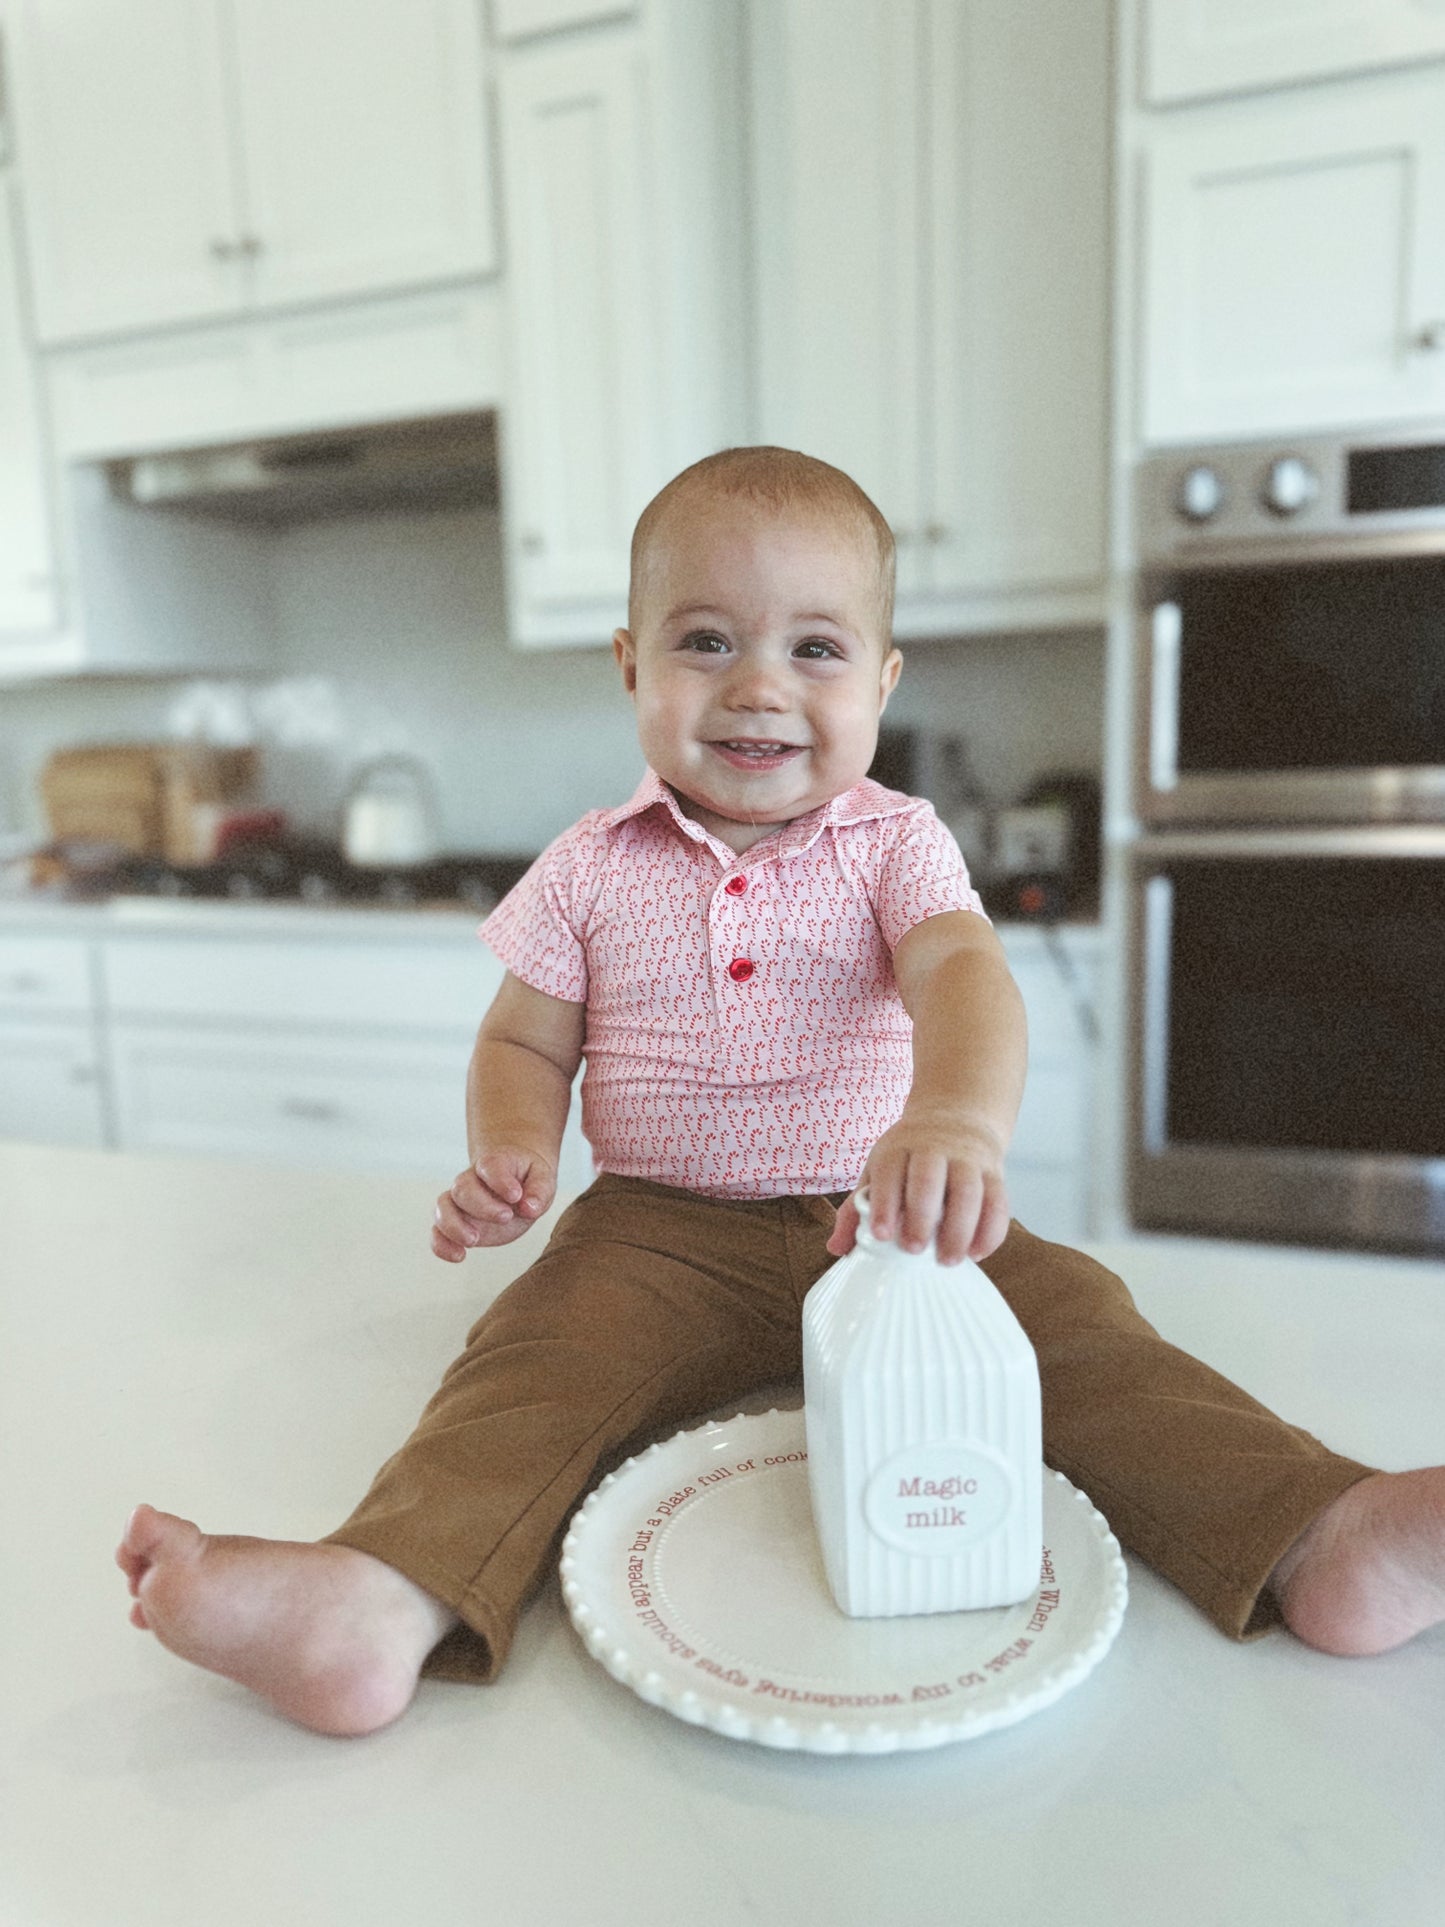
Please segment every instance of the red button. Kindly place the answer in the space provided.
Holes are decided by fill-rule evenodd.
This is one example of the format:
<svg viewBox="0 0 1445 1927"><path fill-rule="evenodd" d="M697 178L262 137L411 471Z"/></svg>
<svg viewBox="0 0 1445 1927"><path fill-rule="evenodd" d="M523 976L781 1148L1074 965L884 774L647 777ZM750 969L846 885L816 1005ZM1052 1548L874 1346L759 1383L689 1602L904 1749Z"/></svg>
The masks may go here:
<svg viewBox="0 0 1445 1927"><path fill-rule="evenodd" d="M747 888L746 879L740 875L734 875L725 882L724 888L727 893L734 896L738 896L744 893Z"/></svg>
<svg viewBox="0 0 1445 1927"><path fill-rule="evenodd" d="M735 958L728 967L729 976L736 982L742 983L750 979L754 971L754 966L752 962L744 958Z"/></svg>

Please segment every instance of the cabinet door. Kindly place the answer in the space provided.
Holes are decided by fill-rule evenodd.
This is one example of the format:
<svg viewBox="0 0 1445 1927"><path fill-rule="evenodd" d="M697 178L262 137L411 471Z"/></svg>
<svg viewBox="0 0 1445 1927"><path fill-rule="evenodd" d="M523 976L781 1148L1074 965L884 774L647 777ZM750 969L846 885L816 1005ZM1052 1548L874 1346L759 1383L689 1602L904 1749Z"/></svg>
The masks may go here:
<svg viewBox="0 0 1445 1927"><path fill-rule="evenodd" d="M99 1147L106 1142L103 1090L93 1034L88 1024L0 1019L0 1137L35 1142Z"/></svg>
<svg viewBox="0 0 1445 1927"><path fill-rule="evenodd" d="M1012 1213L1038 1236L1072 1241L1088 1236L1093 1183L1091 1125L1097 1074L1097 1051L1085 1013L1096 1009L1097 962L1071 934L1059 938L1068 961L1069 979L1037 930L1016 927L1000 933L1010 967L1025 1003L1029 1033L1029 1069L1025 1091L1005 1170Z"/></svg>
<svg viewBox="0 0 1445 1927"><path fill-rule="evenodd" d="M234 0L235 49L246 211L244 244L255 302L265 305L378 291L488 272L496 265L480 14L473 0L238 0Z"/></svg>
<svg viewBox="0 0 1445 1927"><path fill-rule="evenodd" d="M624 621L630 535L636 516L668 475L662 421L665 368L660 271L646 217L651 190L646 168L647 73L643 46L628 33L601 45L530 50L509 60L502 91L510 282L512 413L506 427L514 641L577 641L574 612L598 610L596 642Z"/></svg>
<svg viewBox="0 0 1445 1927"><path fill-rule="evenodd" d="M742 439L746 305L743 235L742 28L739 0L667 0L632 22L507 48L500 61L509 348L505 512L511 640L519 646L604 644L625 617L630 537L636 517L656 490L690 461Z"/></svg>
<svg viewBox="0 0 1445 1927"><path fill-rule="evenodd" d="M396 1044L366 1035L281 1038L200 1030L151 1031L123 1023L115 1028L113 1048L120 1141L128 1149L239 1156L321 1167L407 1170L449 1178L467 1161L463 1095L470 1041L460 1037L453 1046Z"/></svg>
<svg viewBox="0 0 1445 1927"><path fill-rule="evenodd" d="M16 132L39 336L47 341L150 327L222 314L240 305L239 212L217 0L15 0L14 85Z"/></svg>
<svg viewBox="0 0 1445 1927"><path fill-rule="evenodd" d="M0 668L6 632L34 632L54 627L59 612L39 401L39 372L29 345L22 308L9 183L0 176L0 421L4 426L0 438Z"/></svg>
<svg viewBox="0 0 1445 1927"><path fill-rule="evenodd" d="M923 136L920 121L924 23L915 0L776 0L755 12L752 57L755 230L757 238L760 439L796 448L836 464L854 477L888 517L898 541L898 592L905 597L927 581L923 441L925 425L921 228Z"/></svg>
<svg viewBox="0 0 1445 1927"><path fill-rule="evenodd" d="M1144 96L1151 104L1284 84L1445 54L1445 16L1432 0L1244 0L1191 0L1146 0L1141 16Z"/></svg>
<svg viewBox="0 0 1445 1927"><path fill-rule="evenodd" d="M1408 418L1445 409L1445 71L1431 69L1333 89L1223 105L1154 128L1146 158L1144 440L1156 443L1285 431L1302 432Z"/></svg>
<svg viewBox="0 0 1445 1927"><path fill-rule="evenodd" d="M926 382L934 402L926 417L929 587L936 597L1085 588L1101 583L1105 572L1107 308L1109 256L1110 18L1107 0L927 0L923 57L929 92L927 126L929 319Z"/></svg>

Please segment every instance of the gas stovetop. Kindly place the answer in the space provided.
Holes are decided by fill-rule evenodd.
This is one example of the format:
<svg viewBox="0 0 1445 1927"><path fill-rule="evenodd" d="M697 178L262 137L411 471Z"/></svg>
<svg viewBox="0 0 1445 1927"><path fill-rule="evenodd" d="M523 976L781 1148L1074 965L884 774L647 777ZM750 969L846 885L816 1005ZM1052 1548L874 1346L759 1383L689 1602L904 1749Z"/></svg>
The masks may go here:
<svg viewBox="0 0 1445 1927"><path fill-rule="evenodd" d="M349 863L334 845L292 842L238 845L214 864L181 867L153 857L124 857L107 872L87 878L88 894L133 895L172 899L299 902L318 905L411 907L449 905L486 914L524 872L532 859L524 856L452 855L413 865L360 866Z"/></svg>

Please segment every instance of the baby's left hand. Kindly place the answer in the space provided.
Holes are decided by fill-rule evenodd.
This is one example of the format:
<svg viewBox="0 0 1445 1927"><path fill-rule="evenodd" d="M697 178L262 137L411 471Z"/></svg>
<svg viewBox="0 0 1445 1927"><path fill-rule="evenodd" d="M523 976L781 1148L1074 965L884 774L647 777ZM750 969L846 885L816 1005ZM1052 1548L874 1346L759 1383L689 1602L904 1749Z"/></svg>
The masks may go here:
<svg viewBox="0 0 1445 1927"><path fill-rule="evenodd" d="M881 1240L894 1239L904 1251L920 1252L936 1239L936 1255L944 1265L985 1258L1000 1246L1008 1229L1009 1213L1003 1173L1003 1147L977 1121L942 1112L908 1113L877 1141L868 1159L859 1187L868 1191L871 1232ZM842 1205L827 1250L835 1256L845 1255L854 1245L859 1215L851 1197Z"/></svg>

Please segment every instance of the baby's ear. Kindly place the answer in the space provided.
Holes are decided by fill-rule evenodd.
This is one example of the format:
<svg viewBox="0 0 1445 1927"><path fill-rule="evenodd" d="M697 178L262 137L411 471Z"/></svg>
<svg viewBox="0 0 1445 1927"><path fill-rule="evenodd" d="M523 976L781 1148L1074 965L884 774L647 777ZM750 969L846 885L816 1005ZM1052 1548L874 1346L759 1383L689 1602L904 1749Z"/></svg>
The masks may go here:
<svg viewBox="0 0 1445 1927"><path fill-rule="evenodd" d="M615 657L621 669L625 688L630 695L636 689L636 652L634 640L630 631L620 627L613 633L612 642Z"/></svg>

